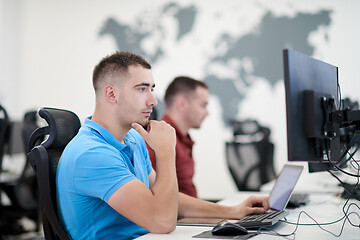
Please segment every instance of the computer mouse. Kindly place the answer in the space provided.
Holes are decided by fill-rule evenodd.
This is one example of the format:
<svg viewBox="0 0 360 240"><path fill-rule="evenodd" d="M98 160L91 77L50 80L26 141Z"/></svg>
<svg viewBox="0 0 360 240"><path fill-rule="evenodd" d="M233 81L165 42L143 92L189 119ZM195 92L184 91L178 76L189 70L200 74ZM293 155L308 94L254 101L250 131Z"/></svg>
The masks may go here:
<svg viewBox="0 0 360 240"><path fill-rule="evenodd" d="M222 222L215 226L212 230L212 234L215 235L229 236L244 235L248 234L248 232L246 228L240 225L228 222Z"/></svg>

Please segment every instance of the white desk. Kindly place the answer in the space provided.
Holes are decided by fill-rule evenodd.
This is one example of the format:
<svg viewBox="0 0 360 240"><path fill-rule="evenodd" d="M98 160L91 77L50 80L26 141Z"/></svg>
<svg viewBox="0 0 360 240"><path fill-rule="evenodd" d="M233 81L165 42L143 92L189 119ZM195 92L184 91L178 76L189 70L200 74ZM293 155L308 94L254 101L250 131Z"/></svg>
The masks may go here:
<svg viewBox="0 0 360 240"><path fill-rule="evenodd" d="M334 221L340 219L343 215L342 210L345 200L335 196L334 193L311 193L310 197L310 201L306 206L293 210L289 210L290 214L286 217L289 222L296 223L300 212L305 211L319 223L325 223ZM353 227L346 221L343 232L340 238L337 238L321 229L317 226L299 226L296 232L295 239L315 240L328 239L360 239L360 228ZM211 227L201 227L177 226L175 231L169 234L147 234L137 239L143 240L146 239L196 239L192 237L206 231L211 230ZM219 203L226 205L233 205L240 202L248 196L249 196L249 192L240 192L231 197L224 199ZM280 234L287 234L291 233L295 230L296 226L285 223L280 223L272 229ZM340 222L336 224L321 226L336 235L340 233L344 219ZM255 240L260 239L285 239L282 237L265 234L261 234L250 238ZM299 224L309 223L314 223L310 218L303 214L301 214ZM354 214L350 216L350 217L354 223L360 225L360 218ZM360 210L354 206L349 210L360 215ZM360 201L352 201L356 203L360 206ZM289 239L294 239L293 236Z"/></svg>

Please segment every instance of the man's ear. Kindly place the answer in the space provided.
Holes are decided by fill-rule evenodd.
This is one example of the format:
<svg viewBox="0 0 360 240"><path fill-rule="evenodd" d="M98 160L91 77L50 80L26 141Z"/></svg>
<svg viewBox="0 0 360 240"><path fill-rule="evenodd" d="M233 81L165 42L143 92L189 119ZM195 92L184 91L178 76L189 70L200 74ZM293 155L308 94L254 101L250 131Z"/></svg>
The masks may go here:
<svg viewBox="0 0 360 240"><path fill-rule="evenodd" d="M107 101L111 103L116 103L117 101L116 95L116 90L114 86L110 84L109 84L105 86L104 91L104 96L106 100Z"/></svg>
<svg viewBox="0 0 360 240"><path fill-rule="evenodd" d="M179 95L175 100L176 107L178 110L182 110L186 108L188 104L188 102L184 95Z"/></svg>

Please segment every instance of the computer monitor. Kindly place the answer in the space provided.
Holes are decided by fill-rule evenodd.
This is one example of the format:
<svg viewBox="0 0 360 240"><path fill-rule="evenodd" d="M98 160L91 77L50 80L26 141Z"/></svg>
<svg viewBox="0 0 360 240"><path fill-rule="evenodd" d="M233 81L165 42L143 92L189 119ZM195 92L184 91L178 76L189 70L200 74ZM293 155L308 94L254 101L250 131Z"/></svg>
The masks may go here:
<svg viewBox="0 0 360 240"><path fill-rule="evenodd" d="M332 65L292 50L283 49L284 75L286 98L288 161L307 161L309 164L309 172L314 172L334 169L335 166L343 168L346 164L346 160L344 156L346 151L346 145L341 142L340 137L341 133L340 128L345 126L346 119L336 119L334 114L338 111L341 113L339 106L338 68Z"/></svg>

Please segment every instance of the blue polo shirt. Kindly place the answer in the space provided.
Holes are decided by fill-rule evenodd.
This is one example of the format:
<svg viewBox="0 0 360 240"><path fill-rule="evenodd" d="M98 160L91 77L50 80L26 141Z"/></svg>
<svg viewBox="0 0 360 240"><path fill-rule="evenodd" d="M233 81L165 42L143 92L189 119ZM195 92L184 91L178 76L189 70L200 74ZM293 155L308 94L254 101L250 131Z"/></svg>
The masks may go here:
<svg viewBox="0 0 360 240"><path fill-rule="evenodd" d="M124 139L125 145L121 143L99 124L89 119L85 119L85 124L67 146L62 154L57 171L57 194L60 218L69 236L73 239L131 239L148 233L148 231L132 222L117 212L107 204L109 197L118 189L123 185L133 179L139 179L149 188L149 181L148 176L152 169L145 143L141 136L136 130L132 129L129 131Z"/></svg>

